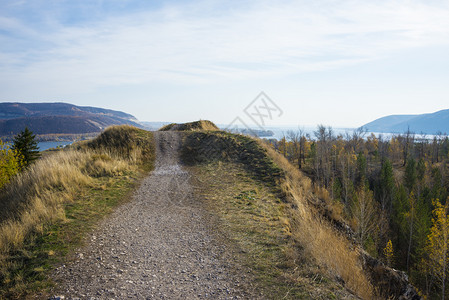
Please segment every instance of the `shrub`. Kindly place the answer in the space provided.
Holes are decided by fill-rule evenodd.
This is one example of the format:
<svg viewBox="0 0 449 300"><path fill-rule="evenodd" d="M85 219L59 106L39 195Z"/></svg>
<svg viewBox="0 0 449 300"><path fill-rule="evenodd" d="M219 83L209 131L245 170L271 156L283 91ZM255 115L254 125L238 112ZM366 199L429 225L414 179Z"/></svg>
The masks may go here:
<svg viewBox="0 0 449 300"><path fill-rule="evenodd" d="M19 155L16 150L11 149L10 145L0 140L0 188L2 188L10 179L12 177L18 173L20 169L21 165L21 160Z"/></svg>

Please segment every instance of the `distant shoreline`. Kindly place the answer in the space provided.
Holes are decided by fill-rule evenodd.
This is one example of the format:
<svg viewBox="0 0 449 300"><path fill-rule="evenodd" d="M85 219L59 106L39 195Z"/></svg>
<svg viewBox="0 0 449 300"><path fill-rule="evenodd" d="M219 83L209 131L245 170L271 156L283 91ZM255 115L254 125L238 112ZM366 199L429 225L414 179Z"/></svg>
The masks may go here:
<svg viewBox="0 0 449 300"><path fill-rule="evenodd" d="M72 134L36 134L36 141L39 142L74 142L82 140L88 140L94 138L100 134L102 132L92 132L94 133ZM6 136L1 136L0 139L3 141L10 142L8 141L13 141L14 137L14 135L8 135Z"/></svg>

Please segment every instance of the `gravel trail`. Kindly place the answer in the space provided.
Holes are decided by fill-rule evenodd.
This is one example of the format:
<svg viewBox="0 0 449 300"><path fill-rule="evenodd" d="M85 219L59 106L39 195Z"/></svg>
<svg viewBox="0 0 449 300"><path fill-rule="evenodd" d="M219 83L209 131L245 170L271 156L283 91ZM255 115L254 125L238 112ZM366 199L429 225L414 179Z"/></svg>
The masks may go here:
<svg viewBox="0 0 449 300"><path fill-rule="evenodd" d="M67 299L205 299L252 299L261 297L247 291L251 285L247 272L238 266L234 258L234 251L224 241L214 226L213 219L193 194L193 189L190 183L190 174L179 164L179 150L181 143L181 133L173 132L155 132L157 156L155 170L143 181L130 202L120 207L108 218L101 223L98 229L89 236L87 245L77 251L73 261L57 269L53 276L58 285L54 295L63 295Z"/></svg>

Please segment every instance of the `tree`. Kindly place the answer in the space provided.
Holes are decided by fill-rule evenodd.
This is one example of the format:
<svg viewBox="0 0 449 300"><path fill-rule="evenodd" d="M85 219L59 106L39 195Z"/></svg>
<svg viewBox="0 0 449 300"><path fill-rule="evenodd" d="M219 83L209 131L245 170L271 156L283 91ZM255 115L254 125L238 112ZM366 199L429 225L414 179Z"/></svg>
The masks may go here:
<svg viewBox="0 0 449 300"><path fill-rule="evenodd" d="M25 129L16 136L14 138L12 149L16 151L16 152L20 154L23 160L23 167L27 167L34 161L40 157L39 149L37 145L37 141L35 139L35 135L26 126Z"/></svg>
<svg viewBox="0 0 449 300"><path fill-rule="evenodd" d="M410 128L408 128L405 134L405 136L400 136L401 138L403 148L402 153L403 151L403 166L405 166L407 162L409 156L410 148L413 147L414 143L414 139L415 139L414 135L415 134L410 131Z"/></svg>
<svg viewBox="0 0 449 300"><path fill-rule="evenodd" d="M408 198L408 210L405 214L405 219L407 220L408 234L408 243L406 269L407 267L407 271L410 271L410 260L412 248L412 244L414 235L414 230L416 219L416 208L417 204L416 202L416 198L413 192L411 192Z"/></svg>
<svg viewBox="0 0 449 300"><path fill-rule="evenodd" d="M357 157L357 175L356 182L357 180L357 185L364 185L367 178L366 173L367 175L367 166L366 157L362 154L364 153L360 152Z"/></svg>
<svg viewBox="0 0 449 300"><path fill-rule="evenodd" d="M380 200L381 205L383 210L387 210L389 215L392 213L392 205L393 199L395 192L395 182L393 170L393 167L390 161L386 157L382 162L380 176L379 188Z"/></svg>
<svg viewBox="0 0 449 300"><path fill-rule="evenodd" d="M412 192L414 187L416 183L417 177L416 163L414 159L410 158L407 162L404 177L404 184L407 188L409 192Z"/></svg>
<svg viewBox="0 0 449 300"><path fill-rule="evenodd" d="M363 185L357 190L351 210L351 211L355 225L356 236L359 243L364 246L370 236L372 237L376 230L379 220L379 212L376 206L376 202L374 201L372 193L366 186Z"/></svg>
<svg viewBox="0 0 449 300"><path fill-rule="evenodd" d="M383 249L383 253L387 262L387 265L391 266L393 264L394 254L393 246L391 240L388 240L386 247Z"/></svg>
<svg viewBox="0 0 449 300"><path fill-rule="evenodd" d="M287 131L287 135L289 139L292 143L293 149L293 161L296 160L297 160L298 168L301 169L301 145L300 141L301 137L301 132L296 132L292 130Z"/></svg>
<svg viewBox="0 0 449 300"><path fill-rule="evenodd" d="M423 185L424 185L426 172L426 164L423 158L421 158L418 162L416 169L417 173L417 184L418 182L417 189L417 194L418 198L420 198Z"/></svg>
<svg viewBox="0 0 449 300"><path fill-rule="evenodd" d="M449 261L449 219L447 215L448 207L448 203L443 206L438 199L433 202L434 207L432 225L428 239L426 250L428 255L427 260L425 261L427 269L440 285L441 289L441 295L443 300L445 299L445 288L447 277Z"/></svg>
<svg viewBox="0 0 449 300"><path fill-rule="evenodd" d="M10 148L10 145L0 140L0 188L10 180L10 178L19 172L21 166L21 162L20 157L16 151Z"/></svg>

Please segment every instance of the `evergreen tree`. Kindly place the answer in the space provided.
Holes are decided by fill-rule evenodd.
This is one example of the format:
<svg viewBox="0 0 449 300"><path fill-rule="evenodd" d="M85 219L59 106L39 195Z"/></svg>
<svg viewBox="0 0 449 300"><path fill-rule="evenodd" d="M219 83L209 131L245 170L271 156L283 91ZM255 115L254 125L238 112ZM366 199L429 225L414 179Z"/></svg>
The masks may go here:
<svg viewBox="0 0 449 300"><path fill-rule="evenodd" d="M408 206L409 196L407 192L405 187L401 184L398 188L395 195L393 205L393 213L391 217L391 225L395 240L393 241L396 249L397 259L395 262L397 267L401 269L405 269L407 265L408 238L408 230L406 214L408 210Z"/></svg>
<svg viewBox="0 0 449 300"><path fill-rule="evenodd" d="M416 167L416 163L414 159L412 158L410 158L407 162L405 171L404 180L404 184L407 188L409 192L413 192L412 191L416 183L417 175Z"/></svg>
<svg viewBox="0 0 449 300"><path fill-rule="evenodd" d="M395 182L393 170L393 167L391 163L388 159L384 159L382 163L380 175L379 189L380 197L380 202L383 210L387 210L390 215L392 211L392 204L395 192Z"/></svg>
<svg viewBox="0 0 449 300"><path fill-rule="evenodd" d="M414 232L416 220L416 216L417 204L416 198L413 192L411 192L408 198L408 210L405 214L405 218L407 222L408 238L407 260L406 264L406 268L409 273L410 269L410 265L411 263L410 261L412 249L412 246L415 233Z"/></svg>
<svg viewBox="0 0 449 300"><path fill-rule="evenodd" d="M37 145L37 141L35 139L35 135L26 126L25 129L16 136L14 138L12 149L16 151L22 156L23 167L27 167L35 160L40 157L39 149Z"/></svg>
<svg viewBox="0 0 449 300"><path fill-rule="evenodd" d="M421 158L418 162L416 169L417 171L417 195L419 199L421 196L421 194L425 180L426 170L426 164L423 158Z"/></svg>
<svg viewBox="0 0 449 300"><path fill-rule="evenodd" d="M361 186L366 184L367 174L367 164L366 157L362 154L364 153L359 153L357 157L357 179L356 177L357 185L360 186Z"/></svg>

